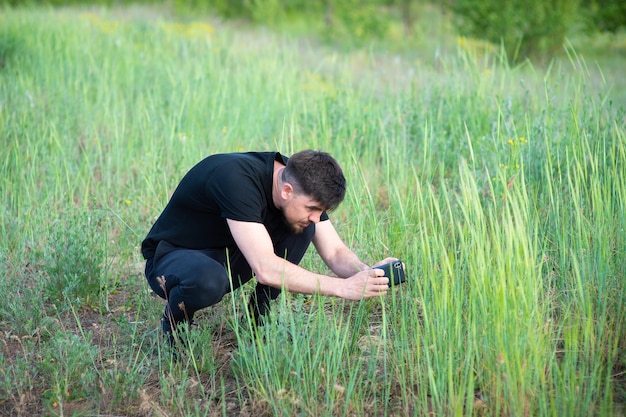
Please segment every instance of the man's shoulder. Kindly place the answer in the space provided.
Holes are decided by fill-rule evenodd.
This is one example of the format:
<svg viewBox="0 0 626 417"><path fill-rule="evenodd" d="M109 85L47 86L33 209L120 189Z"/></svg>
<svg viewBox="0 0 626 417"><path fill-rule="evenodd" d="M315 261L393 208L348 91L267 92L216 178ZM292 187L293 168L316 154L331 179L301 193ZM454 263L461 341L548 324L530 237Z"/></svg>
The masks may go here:
<svg viewBox="0 0 626 417"><path fill-rule="evenodd" d="M273 165L273 159L277 152L246 152L240 153L216 154L207 158L206 166L198 173L202 178L203 187L211 194L228 196L232 198L239 196L245 200L259 193L263 195L271 191L271 184Z"/></svg>
<svg viewBox="0 0 626 417"><path fill-rule="evenodd" d="M276 156L278 152L232 152L230 153L218 153L207 156L190 169L190 174L203 176L217 174L221 176L221 169L236 170L264 170Z"/></svg>
<svg viewBox="0 0 626 417"><path fill-rule="evenodd" d="M278 153L277 151L248 151L244 152L218 153L209 155L204 159L217 160L266 160L275 158Z"/></svg>

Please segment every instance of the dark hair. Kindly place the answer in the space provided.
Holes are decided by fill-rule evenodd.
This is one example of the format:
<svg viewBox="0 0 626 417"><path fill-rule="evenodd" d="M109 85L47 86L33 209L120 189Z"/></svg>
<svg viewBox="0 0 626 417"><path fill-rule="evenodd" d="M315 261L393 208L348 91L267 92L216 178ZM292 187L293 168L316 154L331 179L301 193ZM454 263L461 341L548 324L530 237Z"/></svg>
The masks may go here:
<svg viewBox="0 0 626 417"><path fill-rule="evenodd" d="M283 171L282 176L283 182L288 182L293 186L296 193L306 195L312 198L321 204L325 210L333 210L342 202L345 196L346 188L346 181L341 168L335 159L329 154L325 152L310 150L304 150L294 154L288 159L286 167Z"/></svg>

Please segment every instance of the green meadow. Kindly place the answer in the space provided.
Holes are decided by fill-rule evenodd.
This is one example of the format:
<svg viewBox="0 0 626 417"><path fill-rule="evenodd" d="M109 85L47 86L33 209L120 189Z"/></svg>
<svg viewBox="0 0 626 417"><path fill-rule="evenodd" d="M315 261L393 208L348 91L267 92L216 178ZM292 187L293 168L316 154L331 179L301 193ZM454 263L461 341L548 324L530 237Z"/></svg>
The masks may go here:
<svg viewBox="0 0 626 417"><path fill-rule="evenodd" d="M381 44L351 48L200 16L182 19L162 8L132 7L121 9L47 8L3 8L0 17L0 416L624 416L626 408L626 153L626 42L618 37L568 41L559 55L543 64L508 65L495 47L455 36L444 27L417 47L392 49ZM144 277L139 245L183 174L209 153L275 149L287 155L306 147L331 152L343 166L349 183L346 201L330 215L341 236L365 260L373 263L389 255L403 258L409 279L383 297L359 302L284 293L275 301L270 322L254 332L244 311L252 283L196 316L199 327L187 330L185 354L173 361L158 331L163 301L151 293ZM325 273L327 269L312 248L303 261L306 268Z"/></svg>

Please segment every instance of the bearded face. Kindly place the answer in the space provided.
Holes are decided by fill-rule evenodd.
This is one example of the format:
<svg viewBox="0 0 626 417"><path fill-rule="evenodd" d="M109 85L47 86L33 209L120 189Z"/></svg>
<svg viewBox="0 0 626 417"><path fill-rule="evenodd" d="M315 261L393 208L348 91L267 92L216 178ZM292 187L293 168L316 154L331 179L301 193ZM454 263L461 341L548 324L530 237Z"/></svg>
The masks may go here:
<svg viewBox="0 0 626 417"><path fill-rule="evenodd" d="M307 196L293 193L290 196L280 208L286 225L287 225L294 234L300 234L312 223L318 223L324 210L318 202Z"/></svg>

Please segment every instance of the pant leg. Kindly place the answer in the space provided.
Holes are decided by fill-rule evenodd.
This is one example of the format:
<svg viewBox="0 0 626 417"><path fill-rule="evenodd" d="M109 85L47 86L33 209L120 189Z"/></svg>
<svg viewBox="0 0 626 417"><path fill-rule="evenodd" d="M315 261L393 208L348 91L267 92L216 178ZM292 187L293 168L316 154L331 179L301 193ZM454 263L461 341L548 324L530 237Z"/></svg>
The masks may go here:
<svg viewBox="0 0 626 417"><path fill-rule="evenodd" d="M161 242L153 259L146 261L146 277L150 286L158 295L167 300L166 316L176 323L191 320L196 311L219 302L230 289L230 281L219 252L193 250L173 247L166 242Z"/></svg>
<svg viewBox="0 0 626 417"><path fill-rule="evenodd" d="M276 240L274 251L276 255L296 265L300 263L310 245L315 233L315 224L312 223L299 234L285 233ZM278 297L282 289L268 286L263 284L257 283L255 291L251 296L248 308L256 323L260 316L264 316L270 310L270 301Z"/></svg>
<svg viewBox="0 0 626 417"><path fill-rule="evenodd" d="M207 251L178 248L162 240L157 248L154 258L146 262L146 277L150 286L158 295L167 300L166 315L176 323L191 320L196 311L215 304L221 300L226 293L236 289L251 279L253 273L246 259L237 247L229 248L228 253L221 251ZM315 232L315 225L311 224L300 234L285 233L275 238L275 254L295 264L299 264L310 244ZM269 307L269 303L280 294L280 289L257 283L255 290L250 299L249 308L255 319L265 314ZM232 286L229 277L229 271L232 277Z"/></svg>

